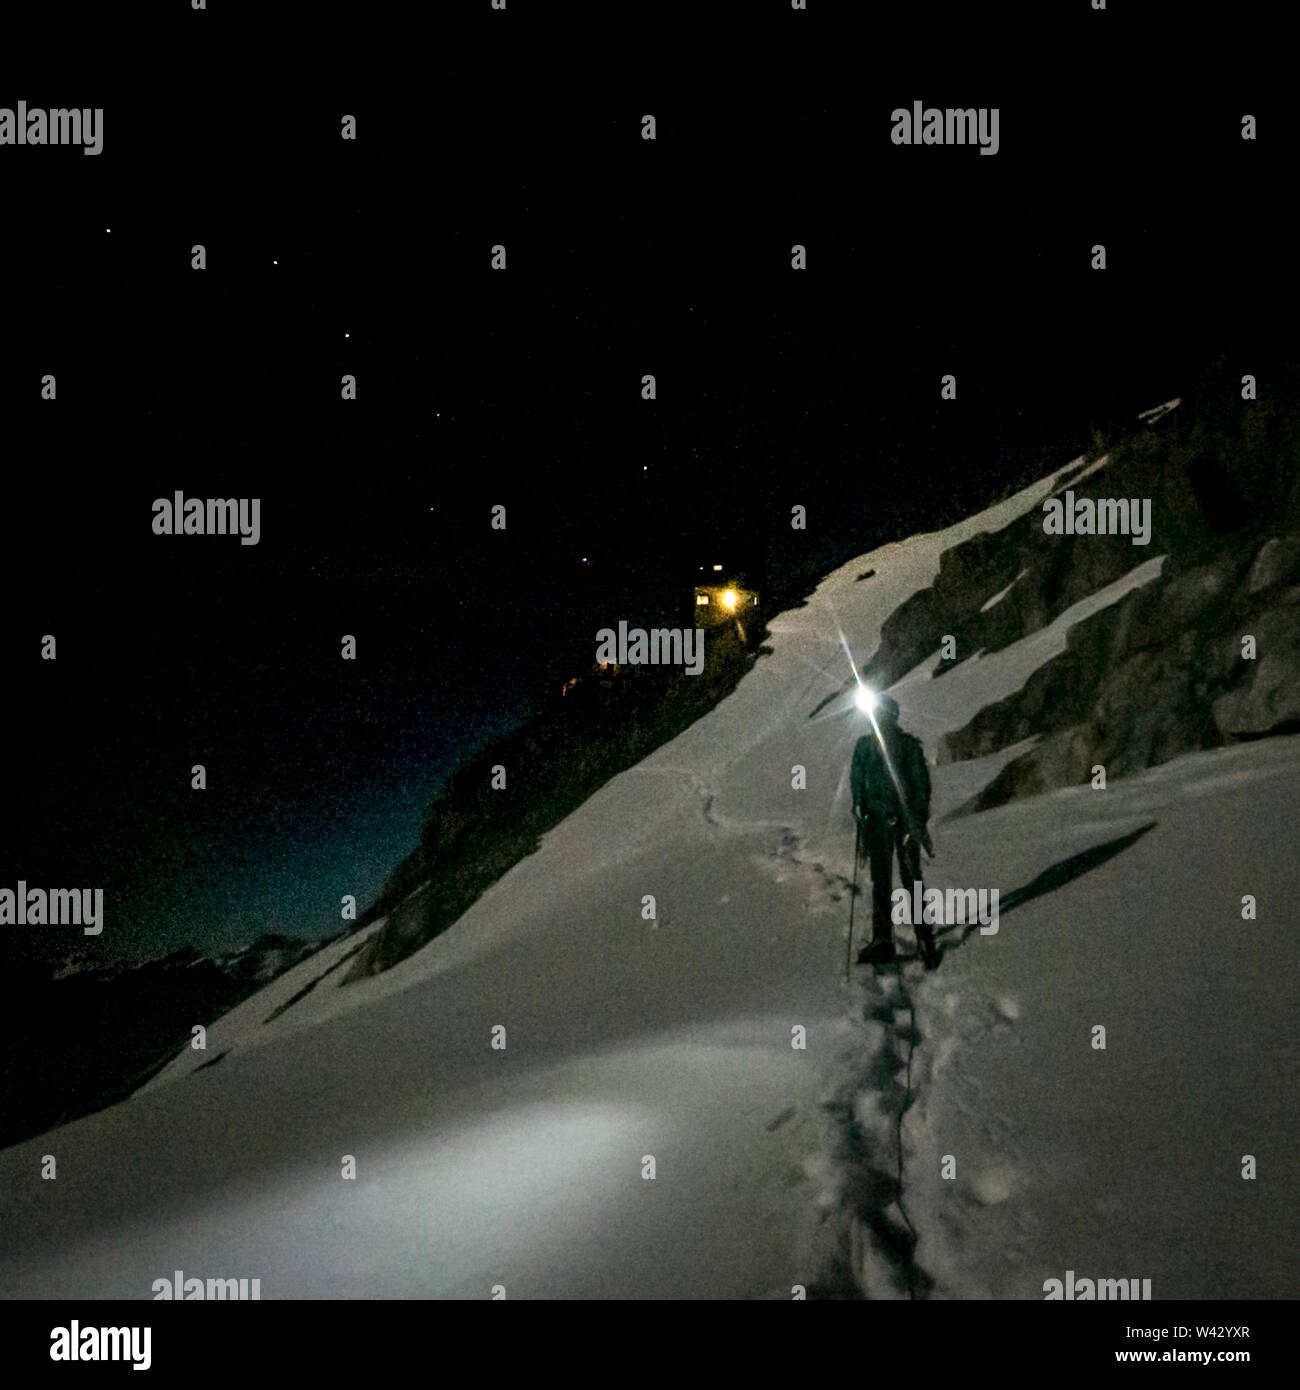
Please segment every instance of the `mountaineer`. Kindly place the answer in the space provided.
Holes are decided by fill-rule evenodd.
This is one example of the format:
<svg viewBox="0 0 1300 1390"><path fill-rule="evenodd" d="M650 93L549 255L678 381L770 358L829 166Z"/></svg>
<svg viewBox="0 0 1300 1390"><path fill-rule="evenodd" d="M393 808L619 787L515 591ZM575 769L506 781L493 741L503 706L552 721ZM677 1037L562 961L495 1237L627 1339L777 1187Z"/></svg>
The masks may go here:
<svg viewBox="0 0 1300 1390"><path fill-rule="evenodd" d="M872 880L872 942L859 954L859 963L886 964L895 959L891 912L892 866L897 854L901 885L911 896L914 883L921 878L920 849L934 853L926 825L929 816L931 784L923 746L918 738L900 729L898 704L888 695L875 698L873 714L869 693L864 700L873 728L855 744L851 772L853 811L858 829L857 854L868 861ZM914 925L922 957L928 969L938 964L939 955L929 926L921 922Z"/></svg>

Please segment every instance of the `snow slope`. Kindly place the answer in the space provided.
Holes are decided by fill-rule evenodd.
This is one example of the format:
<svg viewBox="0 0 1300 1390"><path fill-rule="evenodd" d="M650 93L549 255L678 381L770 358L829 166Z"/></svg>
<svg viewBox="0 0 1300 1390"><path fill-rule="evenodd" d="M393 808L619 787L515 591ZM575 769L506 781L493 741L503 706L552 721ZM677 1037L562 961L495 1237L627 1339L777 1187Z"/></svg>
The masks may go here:
<svg viewBox="0 0 1300 1390"><path fill-rule="evenodd" d="M1049 1278L1151 1278L1153 1298L1294 1298L1300 1293L1296 1081L1300 1068L1295 1022L1300 996L1294 967L1296 782L1300 774L1300 738L1290 737L1187 756L1097 791L1072 787L944 826L928 883L974 885L992 878L1003 894L997 934L940 929L945 961L932 977L908 972L890 1001L920 1036L914 1049L879 1022L862 1026L872 1072L911 1056L914 1103L903 1117L904 1205L919 1238L914 1259L947 1298L1041 1298ZM887 1168L897 1163L898 1116L859 1080L853 1101ZM865 1248L859 1268L872 1297L907 1296L897 1272ZM1257 897L1258 921L1240 919L1243 893ZM1256 1157L1258 1177L1243 1181L1242 1159ZM1106 1027L1106 1050L1092 1048L1094 1026ZM943 1177L945 1154L955 1159L955 1175Z"/></svg>
<svg viewBox="0 0 1300 1390"><path fill-rule="evenodd" d="M1056 862L1156 820L1157 827L1097 867L1012 909L997 935L954 940L937 975L842 981L852 841L845 776L860 720L841 691L852 659L865 664L891 611L937 575L940 551L1039 506L1056 474L961 525L880 548L829 575L806 605L776 617L767 655L717 709L578 808L447 932L386 974L339 988L347 957L380 923L300 964L210 1027L206 1052L186 1052L126 1103L0 1153L1 1297L149 1297L152 1280L173 1274L261 1278L263 1297L490 1297L498 1284L512 1297L780 1297L818 1281L849 1190L826 1100L849 1091L879 1167L894 1167L898 1134L876 1063L902 1034L862 1014L888 1008L915 1020L913 1103L903 1118L904 1205L919 1234L916 1256L940 1295L1041 1297L1042 1280L1065 1273L1153 1277L1157 1296L1233 1296L1229 1278L1294 1297L1295 1277L1279 1263L1299 1147L1294 1107L1266 1091L1296 1058L1283 1028L1300 1002L1282 954L1282 919L1300 876L1287 852L1298 741L1275 740L1176 762L1102 792L1078 789L944 825L929 882L1020 888ZM933 743L1063 648L1067 624L1159 576L1157 557L1027 640L929 679L929 661L894 686L905 724ZM996 776L1017 749L935 769L935 821ZM877 1297L905 1289L898 1268L872 1249L858 1222L852 1244L859 1279ZM1261 922L1240 923L1236 905L1244 891L1259 893ZM1236 1177L1242 1152L1260 1155L1259 1180ZM1093 1022L1109 1025L1108 1051L1088 1047ZM957 1179L938 1179L941 1155L957 1155ZM40 1158L57 1156L57 1181L41 1181Z"/></svg>

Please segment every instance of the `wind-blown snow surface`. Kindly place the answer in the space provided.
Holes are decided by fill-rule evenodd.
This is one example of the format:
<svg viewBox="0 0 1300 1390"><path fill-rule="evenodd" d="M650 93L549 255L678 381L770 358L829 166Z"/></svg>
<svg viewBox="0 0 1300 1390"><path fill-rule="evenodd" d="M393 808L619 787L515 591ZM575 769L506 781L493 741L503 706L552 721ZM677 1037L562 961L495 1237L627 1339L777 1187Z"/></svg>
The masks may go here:
<svg viewBox="0 0 1300 1390"><path fill-rule="evenodd" d="M209 1027L207 1051L185 1053L127 1102L0 1153L1 1297L150 1297L153 1280L174 1274L261 1278L262 1297L356 1297L569 1297L787 1297L815 1280L843 1183L823 1102L851 1085L875 1162L894 1169L895 1121L868 1078L898 1034L860 1019L880 991L916 1022L911 1105L902 1122L905 1209L920 1237L915 1257L941 1295L1039 1297L1049 1277L1151 1277L1156 1297L1294 1296L1297 988L1283 939L1298 886L1292 809L1300 740L1274 740L1178 761L1102 792L1077 789L940 824L1027 745L934 770L937 850L927 883L1017 890L1060 861L1156 823L1108 860L1007 910L996 936L950 934L940 972L842 983L852 843L846 772L860 722L841 686L875 649L885 617L937 574L940 551L1040 505L1055 477L952 529L881 548L829 575L808 603L773 620L771 650L713 712L587 801L443 935L386 974L340 988L348 954L379 924L308 959ZM906 725L934 744L1063 648L1065 627L1140 583L1159 582L1159 556L1025 641L930 680L928 661L893 687ZM900 1274L859 1244L860 1275L873 1295L897 1296ZM1260 921L1239 920L1245 892L1259 899ZM1257 1155L1259 1179L1241 1180L1244 1153ZM41 1180L43 1154L57 1157L57 1180ZM1107 1051L1089 1046L1096 1023L1107 1025ZM957 1157L956 1179L938 1177L944 1154ZM807 789L791 789L794 765L806 767Z"/></svg>

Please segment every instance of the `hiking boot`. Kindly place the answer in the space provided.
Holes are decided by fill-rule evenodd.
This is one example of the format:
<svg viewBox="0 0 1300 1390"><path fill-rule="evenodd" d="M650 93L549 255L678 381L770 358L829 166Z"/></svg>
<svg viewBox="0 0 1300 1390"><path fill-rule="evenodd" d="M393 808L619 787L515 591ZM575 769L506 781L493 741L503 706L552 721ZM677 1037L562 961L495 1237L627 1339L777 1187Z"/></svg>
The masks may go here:
<svg viewBox="0 0 1300 1390"><path fill-rule="evenodd" d="M875 965L893 963L896 958L896 951L893 941L887 938L876 938L869 945L861 950L858 959L858 963Z"/></svg>
<svg viewBox="0 0 1300 1390"><path fill-rule="evenodd" d="M935 940L933 933L928 926L919 926L916 931L918 951L927 971L934 971L939 965L942 958L942 953Z"/></svg>

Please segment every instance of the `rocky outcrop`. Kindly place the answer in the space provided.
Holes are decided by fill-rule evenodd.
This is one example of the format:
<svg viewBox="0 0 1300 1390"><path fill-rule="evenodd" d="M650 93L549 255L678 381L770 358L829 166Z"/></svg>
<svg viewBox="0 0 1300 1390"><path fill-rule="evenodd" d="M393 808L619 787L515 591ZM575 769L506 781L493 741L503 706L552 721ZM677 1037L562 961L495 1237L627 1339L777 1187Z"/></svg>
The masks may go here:
<svg viewBox="0 0 1300 1390"><path fill-rule="evenodd" d="M1247 585L1248 594L1260 593L1291 580L1300 572L1300 541L1293 537L1283 538L1273 537L1261 548L1252 566Z"/></svg>
<svg viewBox="0 0 1300 1390"><path fill-rule="evenodd" d="M1076 496L1152 498L1152 538L1149 547L1133 547L1128 537L1048 537L1036 510L995 535L981 535L944 554L934 586L904 603L883 627L881 646L867 669L870 677L889 683L934 654L945 634L956 637L958 658L936 666L935 679L980 650L995 651L1040 629L1078 601L1154 555L1166 555L1161 578L1069 629L1066 651L1034 673L1019 692L981 711L963 728L947 735L937 752L940 763L980 757L1032 736L1040 739L958 814L1090 779L1099 764L1109 779L1142 770L1179 754L1295 728L1300 720L1300 489L1296 484L1300 444L1300 372L1273 384L1273 406L1238 401L1232 381L1184 398L1182 408L1109 444L1104 466L1072 484ZM1009 584L1007 594L982 607Z"/></svg>
<svg viewBox="0 0 1300 1390"><path fill-rule="evenodd" d="M1160 586L1136 592L1071 630L1066 654L1038 670L1021 691L989 708L944 741L940 762L980 756L1040 732L1049 737L1010 764L964 811L988 809L1015 797L1088 781L1099 764L1109 779L1155 766L1183 753L1219 746L1235 739L1294 731L1300 716L1300 586L1275 587L1266 595L1250 592L1256 558L1230 552ZM1255 638L1255 659L1242 655L1246 638Z"/></svg>
<svg viewBox="0 0 1300 1390"><path fill-rule="evenodd" d="M1260 656L1249 665L1246 680L1213 702L1213 715L1217 727L1226 738L1255 737L1273 732L1294 731L1300 718L1300 585L1278 594L1277 606L1261 613L1251 625Z"/></svg>

